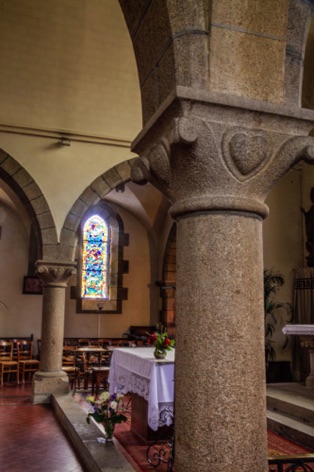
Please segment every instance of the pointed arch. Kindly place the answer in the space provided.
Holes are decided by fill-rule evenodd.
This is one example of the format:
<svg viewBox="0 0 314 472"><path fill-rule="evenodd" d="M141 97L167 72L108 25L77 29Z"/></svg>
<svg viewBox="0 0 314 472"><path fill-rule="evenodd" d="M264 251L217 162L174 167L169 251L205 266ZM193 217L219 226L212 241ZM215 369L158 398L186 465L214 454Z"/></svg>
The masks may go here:
<svg viewBox="0 0 314 472"><path fill-rule="evenodd" d="M87 313L97 313L101 312L110 313L122 313L122 300L127 299L127 290L122 285L123 279L122 274L128 271L128 261L123 261L123 247L128 245L128 235L124 233L123 223L120 217L111 210L102 200L110 191L131 180L131 169L135 159L122 162L110 169L93 181L80 196L73 206L68 214L61 232L61 236L60 240L63 247L63 251L68 254L71 260L75 259L77 252L82 252L82 232L85 224L91 216L96 214L106 221L110 235L110 256L107 262L108 266L108 276L107 297L101 297L99 293L94 297L82 297L82 280L80 276L82 269L82 264L80 263L78 269L78 279L74 298L77 300L77 311Z"/></svg>
<svg viewBox="0 0 314 472"><path fill-rule="evenodd" d="M78 241L78 232L83 219L88 210L97 204L108 193L120 185L131 180L131 169L135 160L135 158L123 162L113 167L97 178L84 191L73 205L67 216L61 232L60 242L65 248L71 259L73 260L75 256L75 252Z"/></svg>

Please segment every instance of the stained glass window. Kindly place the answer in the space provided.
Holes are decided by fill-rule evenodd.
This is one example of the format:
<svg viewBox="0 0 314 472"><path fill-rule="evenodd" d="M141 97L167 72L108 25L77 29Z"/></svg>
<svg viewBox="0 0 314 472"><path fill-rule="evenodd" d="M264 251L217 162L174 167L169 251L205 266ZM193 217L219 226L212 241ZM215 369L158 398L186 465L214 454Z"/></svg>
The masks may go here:
<svg viewBox="0 0 314 472"><path fill-rule="evenodd" d="M93 215L85 222L83 229L83 241L82 264L82 285L81 296L84 298L108 298L108 262L109 254L108 231L108 227L104 219L97 215Z"/></svg>

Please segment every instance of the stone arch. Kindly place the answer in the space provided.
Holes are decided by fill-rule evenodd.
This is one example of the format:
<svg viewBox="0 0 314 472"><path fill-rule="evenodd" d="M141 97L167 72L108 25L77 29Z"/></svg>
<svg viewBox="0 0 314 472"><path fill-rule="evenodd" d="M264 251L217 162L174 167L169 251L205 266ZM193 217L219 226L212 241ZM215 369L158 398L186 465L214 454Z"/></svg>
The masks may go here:
<svg viewBox="0 0 314 472"><path fill-rule="evenodd" d="M60 241L63 247L63 250L66 260L74 260L77 241L78 230L82 220L87 211L93 206L97 204L103 197L113 189L131 180L131 169L135 158L128 160L120 163L113 167L97 178L88 186L73 205L67 216L63 227L61 233Z"/></svg>
<svg viewBox="0 0 314 472"><path fill-rule="evenodd" d="M221 4L220 0L185 0L184 7L178 8L178 3L167 0L160 2L154 1L133 3L126 0L119 0L132 41L138 69L142 100L143 121L145 125L163 103L168 104L186 88L192 88L211 91L211 75L210 64L211 48L216 47L212 44L211 33L213 12L217 9L217 5ZM278 101L293 106L301 106L301 94L305 46L312 12L313 1L290 0L281 10L281 36L272 39L282 42L285 48L282 58L282 67L284 71L282 96L278 97ZM275 27L278 20L274 14L273 21ZM228 95L228 87L222 93ZM227 22L233 20L231 15ZM252 10L248 9L249 15Z"/></svg>
<svg viewBox="0 0 314 472"><path fill-rule="evenodd" d="M188 0L179 8L177 2L166 1L158 2L130 2L126 0L119 0L133 44L138 69L142 100L143 120L145 124L159 107L178 85L186 87L205 87L208 80L208 26L209 8L203 0Z"/></svg>
<svg viewBox="0 0 314 472"><path fill-rule="evenodd" d="M11 156L2 149L0 149L0 176L16 194L20 199L30 217L33 224L33 232L36 242L37 255L39 259L44 258L49 259L52 252L58 243L56 229L50 209L46 200L40 188L28 172Z"/></svg>
<svg viewBox="0 0 314 472"><path fill-rule="evenodd" d="M302 106L302 86L304 71L304 62L306 46L313 10L313 1L305 2L298 0L294 0L290 2L288 14L287 37L285 67L285 103L297 106Z"/></svg>

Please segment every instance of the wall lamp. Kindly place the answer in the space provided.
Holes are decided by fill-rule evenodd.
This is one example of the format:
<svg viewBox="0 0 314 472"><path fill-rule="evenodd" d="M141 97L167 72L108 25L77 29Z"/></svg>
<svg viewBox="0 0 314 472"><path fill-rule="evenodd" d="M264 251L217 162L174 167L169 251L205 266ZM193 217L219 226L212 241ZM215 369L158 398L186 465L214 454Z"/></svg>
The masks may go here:
<svg viewBox="0 0 314 472"><path fill-rule="evenodd" d="M71 146L71 142L69 138L65 137L61 137L59 141L58 140L58 144L60 147Z"/></svg>

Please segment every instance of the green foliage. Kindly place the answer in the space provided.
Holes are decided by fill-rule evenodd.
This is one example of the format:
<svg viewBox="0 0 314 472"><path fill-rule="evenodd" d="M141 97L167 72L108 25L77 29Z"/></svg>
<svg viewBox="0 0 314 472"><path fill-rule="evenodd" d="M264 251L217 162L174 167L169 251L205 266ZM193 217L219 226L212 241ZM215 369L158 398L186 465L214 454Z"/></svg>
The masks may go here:
<svg viewBox="0 0 314 472"><path fill-rule="evenodd" d="M174 348L175 342L174 340L169 338L167 332L162 328L160 332L157 331L149 335L148 341L148 345L151 346L155 347L156 350L162 353L163 352L169 351Z"/></svg>

